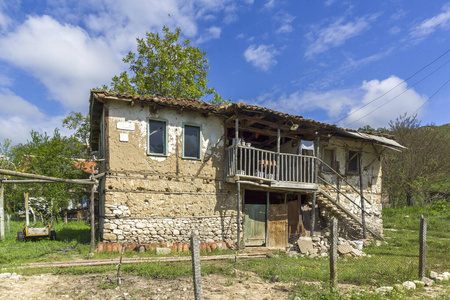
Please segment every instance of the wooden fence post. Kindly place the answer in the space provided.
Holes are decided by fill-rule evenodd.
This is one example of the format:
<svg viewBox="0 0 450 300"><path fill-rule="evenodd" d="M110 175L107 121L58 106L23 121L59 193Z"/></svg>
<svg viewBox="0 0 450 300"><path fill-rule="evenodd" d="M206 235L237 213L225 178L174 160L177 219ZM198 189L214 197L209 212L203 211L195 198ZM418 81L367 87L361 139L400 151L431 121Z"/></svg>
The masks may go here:
<svg viewBox="0 0 450 300"><path fill-rule="evenodd" d="M90 221L90 231L91 235L90 246L90 253L94 254L95 248L95 216L94 212L95 208L95 191L96 185L92 184L91 188L90 205L90 214L91 212ZM92 180L96 181L95 180L94 175L94 168L92 165Z"/></svg>
<svg viewBox="0 0 450 300"><path fill-rule="evenodd" d="M28 197L28 193L24 193L25 208L26 218L26 225L28 228L29 224L29 208Z"/></svg>
<svg viewBox="0 0 450 300"><path fill-rule="evenodd" d="M0 237L1 239L5 239L5 235L4 218L4 187L3 183L1 183L0 194Z"/></svg>
<svg viewBox="0 0 450 300"><path fill-rule="evenodd" d="M337 286L337 257L338 259L337 252L338 230L337 231L338 223L337 218L333 217L331 220L331 224L330 245L330 283L332 288L336 288Z"/></svg>
<svg viewBox="0 0 450 300"><path fill-rule="evenodd" d="M194 290L195 300L203 300L203 293L202 288L201 273L200 258L199 239L197 234L193 232L191 239L191 248L192 262L193 278Z"/></svg>
<svg viewBox="0 0 450 300"><path fill-rule="evenodd" d="M419 244L420 242L419 251L419 278L425 277L426 261L426 241L427 223L427 219L424 219L423 215L422 214L420 221L420 227Z"/></svg>

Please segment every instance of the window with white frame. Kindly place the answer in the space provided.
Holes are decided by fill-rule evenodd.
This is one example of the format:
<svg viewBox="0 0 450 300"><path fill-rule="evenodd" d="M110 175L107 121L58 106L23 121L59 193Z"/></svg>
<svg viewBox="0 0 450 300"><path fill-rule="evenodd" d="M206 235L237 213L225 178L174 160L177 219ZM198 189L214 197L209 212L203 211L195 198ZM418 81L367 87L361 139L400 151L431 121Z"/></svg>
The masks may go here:
<svg viewBox="0 0 450 300"><path fill-rule="evenodd" d="M192 159L201 159L201 126L192 124L183 124L183 158Z"/></svg>
<svg viewBox="0 0 450 300"><path fill-rule="evenodd" d="M150 155L167 155L167 121L165 120L152 119L148 119L148 149L147 153Z"/></svg>

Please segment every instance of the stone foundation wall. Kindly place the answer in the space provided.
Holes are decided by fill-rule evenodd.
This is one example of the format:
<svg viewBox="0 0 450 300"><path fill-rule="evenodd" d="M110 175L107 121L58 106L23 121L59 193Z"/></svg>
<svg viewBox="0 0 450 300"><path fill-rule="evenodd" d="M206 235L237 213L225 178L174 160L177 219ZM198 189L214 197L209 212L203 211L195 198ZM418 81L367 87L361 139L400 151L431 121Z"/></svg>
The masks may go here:
<svg viewBox="0 0 450 300"><path fill-rule="evenodd" d="M204 243L209 243L221 241L236 241L237 224L235 215L217 216L193 217L155 218L133 218L129 217L131 214L129 208L123 205L105 205L106 211L104 223L103 240L110 242L129 242L156 243L169 242L176 243L188 243L193 231L198 232L200 241Z"/></svg>

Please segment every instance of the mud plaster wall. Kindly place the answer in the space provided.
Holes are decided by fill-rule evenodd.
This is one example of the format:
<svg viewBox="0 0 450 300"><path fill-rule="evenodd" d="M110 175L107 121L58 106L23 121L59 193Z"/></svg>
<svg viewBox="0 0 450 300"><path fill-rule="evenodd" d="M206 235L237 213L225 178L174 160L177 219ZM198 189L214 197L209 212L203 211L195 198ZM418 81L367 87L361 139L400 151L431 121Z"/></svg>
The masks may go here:
<svg viewBox="0 0 450 300"><path fill-rule="evenodd" d="M200 113L189 111L176 111L169 108L151 108L147 105L139 105L131 106L121 101L111 101L106 104L109 113L108 124L108 138L109 174L105 180L105 224L103 234L104 240L137 240L138 234L141 241L157 242L166 241L186 241L193 229L204 233L204 240L219 239L232 239L235 233L236 221L237 191L235 186L224 182L224 172L225 162L223 121L215 115L204 116ZM147 144L148 118L167 120L167 156L147 156ZM201 160L183 159L182 154L183 123L202 125L202 151Z"/></svg>
<svg viewBox="0 0 450 300"><path fill-rule="evenodd" d="M382 205L381 200L382 197L381 192L382 183L381 178L382 173L381 166L381 161L377 155L381 150L378 145L375 152L374 147L369 143L365 143L341 139L331 139L328 144L321 145L321 156L324 148L334 149L338 168L337 171L341 175L354 187L359 191L360 190L359 173L353 174L346 174L346 163L348 159L348 150L356 151L362 148L362 168L363 194L365 198L369 200L372 204L365 203L365 210L373 216L365 216L367 226L372 229L381 234L383 226L381 216ZM342 191L351 199L356 203L360 205L360 196L350 187L344 181L340 180L340 186ZM339 202L345 206L352 213L357 216L361 217L361 210L354 205L347 199L343 195L339 195ZM338 176L333 173L319 171L319 174L326 180L336 185ZM336 192L326 186L322 185L321 188L325 190L336 199L337 197Z"/></svg>

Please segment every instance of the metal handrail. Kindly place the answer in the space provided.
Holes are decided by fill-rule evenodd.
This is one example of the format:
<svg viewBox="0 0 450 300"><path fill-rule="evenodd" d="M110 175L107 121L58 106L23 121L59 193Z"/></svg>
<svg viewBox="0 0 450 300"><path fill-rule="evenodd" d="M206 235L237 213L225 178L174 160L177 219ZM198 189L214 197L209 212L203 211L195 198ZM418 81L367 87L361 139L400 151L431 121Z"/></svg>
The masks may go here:
<svg viewBox="0 0 450 300"><path fill-rule="evenodd" d="M372 205L372 202L371 202L366 198L354 187L341 175L330 166L327 164L322 160L318 157L317 156L317 160L327 167L333 172L340 178L349 186L363 199L368 203Z"/></svg>

